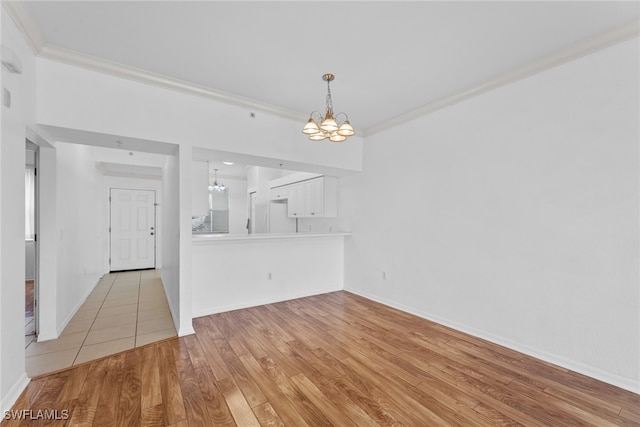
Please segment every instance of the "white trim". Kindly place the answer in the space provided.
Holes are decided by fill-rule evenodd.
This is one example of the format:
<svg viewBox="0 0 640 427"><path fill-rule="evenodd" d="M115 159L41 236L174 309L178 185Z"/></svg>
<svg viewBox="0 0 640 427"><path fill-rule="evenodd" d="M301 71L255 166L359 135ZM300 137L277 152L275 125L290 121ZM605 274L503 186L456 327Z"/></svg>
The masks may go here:
<svg viewBox="0 0 640 427"><path fill-rule="evenodd" d="M344 290L413 315L420 317L465 333L491 342L541 360L610 384L635 393L640 394L640 383L631 379L613 374L583 363L539 350L522 344L514 342L484 331L469 327L465 325L423 312L414 308L388 300L358 289L354 289L346 286Z"/></svg>
<svg viewBox="0 0 640 427"><path fill-rule="evenodd" d="M131 80L227 103L258 110L294 120L304 121L308 118L308 114L294 111L259 101L143 70L45 43L37 27L21 2L2 2L4 7L28 40L35 54L41 57ZM393 127L497 88L522 79L632 38L639 35L640 20L636 20L615 29L556 52L517 69L507 72L455 94L437 100L426 105L363 130L358 131L365 137Z"/></svg>
<svg viewBox="0 0 640 427"><path fill-rule="evenodd" d="M2 1L2 5L22 33L33 52L36 56L40 52L45 43L43 38L37 26L29 13L21 1Z"/></svg>
<svg viewBox="0 0 640 427"><path fill-rule="evenodd" d="M426 105L366 129L363 133L364 137L383 131L476 96L563 64L622 42L630 39L639 35L640 19L591 39L582 42L544 57L512 71L504 73L458 93L439 99Z"/></svg>
<svg viewBox="0 0 640 427"><path fill-rule="evenodd" d="M31 381L29 377L24 372L21 377L17 380L1 401L0 406L2 417L4 417L4 414L11 409L21 394L26 388ZM24 409L30 409L28 408L16 408L17 410Z"/></svg>
<svg viewBox="0 0 640 427"><path fill-rule="evenodd" d="M181 92L186 94L200 96L239 106L257 110L296 120L305 121L309 116L304 114L230 93L210 88L141 69L110 61L105 59L81 53L53 45L48 44L43 47L38 56L60 62L122 78Z"/></svg>
<svg viewBox="0 0 640 427"><path fill-rule="evenodd" d="M57 336L55 337L41 337L39 334L38 337L37 342L47 341L53 339L58 339L68 324L74 316L86 301L91 294L99 283L102 277L98 277L93 287L90 288L76 305L70 312L68 316L67 316L56 330Z"/></svg>

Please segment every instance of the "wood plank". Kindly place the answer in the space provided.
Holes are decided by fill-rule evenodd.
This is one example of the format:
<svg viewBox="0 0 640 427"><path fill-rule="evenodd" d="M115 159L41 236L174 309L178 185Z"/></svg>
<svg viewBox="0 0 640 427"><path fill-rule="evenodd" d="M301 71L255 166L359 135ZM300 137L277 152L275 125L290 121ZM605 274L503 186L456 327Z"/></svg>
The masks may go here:
<svg viewBox="0 0 640 427"><path fill-rule="evenodd" d="M157 345L149 345L142 348L142 360L141 377L143 380L141 386L141 412L142 424L148 426L159 425L164 422L164 408L162 402L162 397L160 379L160 370L158 356L158 349Z"/></svg>
<svg viewBox="0 0 640 427"><path fill-rule="evenodd" d="M308 426L306 421L297 410L294 402L289 401L285 394L277 385L275 381L251 355L244 355L239 357L245 367L262 391L278 415L287 426Z"/></svg>
<svg viewBox="0 0 640 427"><path fill-rule="evenodd" d="M242 394L242 393L232 378L226 378L223 380L219 381L220 389L236 423L239 426L247 427L260 426L260 424L248 403Z"/></svg>
<svg viewBox="0 0 640 427"><path fill-rule="evenodd" d="M94 425L99 427L112 425L117 416L120 402L120 396L124 375L124 370L126 353L121 353L108 358L107 371L103 381L98 402L95 411L101 415L94 419ZM91 363L92 368L95 366Z"/></svg>
<svg viewBox="0 0 640 427"><path fill-rule="evenodd" d="M72 414L69 420L69 424L76 426L92 426L96 417L98 402L105 382L104 380L107 374L107 368L109 364L109 359L98 360L93 366L85 365L77 368L78 371L86 371L79 374L79 377L84 378L83 383L78 386L77 393L70 394L69 397L77 400ZM112 423L115 418L111 419Z"/></svg>
<svg viewBox="0 0 640 427"><path fill-rule="evenodd" d="M180 359L177 365L177 371L188 424L191 426L200 426L204 427L213 425L212 421L209 416L202 394L198 385L197 378L191 359ZM187 343L189 340L185 340Z"/></svg>
<svg viewBox="0 0 640 427"><path fill-rule="evenodd" d="M523 426L640 426L640 395L630 392L435 323L343 291L194 319L195 335L163 341L33 380L15 403L13 410L69 410L68 425L219 426L258 426L374 425ZM1 426L62 425L53 421L4 420Z"/></svg>
<svg viewBox="0 0 640 427"><path fill-rule="evenodd" d="M217 382L210 368L206 366L195 370L196 378L203 400L205 407L213 425L222 427L227 426L234 426L236 425L232 415L217 384Z"/></svg>
<svg viewBox="0 0 640 427"><path fill-rule="evenodd" d="M140 425L141 415L141 356L140 349L135 349L126 353L122 387L121 391L117 417L117 425Z"/></svg>
<svg viewBox="0 0 640 427"><path fill-rule="evenodd" d="M170 340L158 344L158 348L160 372L160 380L162 400L164 408L164 420L167 425L172 425L177 424L187 419L181 388L178 376L174 354L180 355L180 353L174 353L175 345L171 342L175 340Z"/></svg>

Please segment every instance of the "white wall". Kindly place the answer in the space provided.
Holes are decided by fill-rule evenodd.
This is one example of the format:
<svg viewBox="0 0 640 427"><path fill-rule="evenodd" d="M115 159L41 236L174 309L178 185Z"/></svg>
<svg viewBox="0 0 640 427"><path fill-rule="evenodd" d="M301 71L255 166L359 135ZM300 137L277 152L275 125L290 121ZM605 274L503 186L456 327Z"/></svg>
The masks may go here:
<svg viewBox="0 0 640 427"><path fill-rule="evenodd" d="M632 390L640 392L640 292L638 272L639 238L639 74L638 39L633 39L367 138L362 177L342 180L357 185L352 240L347 247L347 288L356 292Z"/></svg>
<svg viewBox="0 0 640 427"><path fill-rule="evenodd" d="M343 286L343 236L297 236L285 238L255 235L256 237L213 236L210 240L194 239L192 259L193 279L193 316L200 316L340 290Z"/></svg>
<svg viewBox="0 0 640 427"><path fill-rule="evenodd" d="M39 210L38 251L39 251L38 266L39 267L37 292L39 301L37 314L38 324L38 339L42 341L56 338L58 334L58 302L58 240L59 236L57 214L58 216L57 199L57 153L54 148L40 147L39 152L38 184Z"/></svg>
<svg viewBox="0 0 640 427"><path fill-rule="evenodd" d="M104 249L108 244L104 231L107 227L104 212L105 199L103 190L104 186L104 176L96 169L91 147L76 144L58 143L56 147L57 175L57 194L58 264L57 333L61 333L68 322L104 274Z"/></svg>
<svg viewBox="0 0 640 427"><path fill-rule="evenodd" d="M25 269L24 214L24 174L26 125L32 121L35 107L34 76L34 57L12 20L8 16L4 9L0 6L0 41L3 47L11 48L22 62L23 74L13 74L1 67L0 82L1 86L11 92L12 103L10 108L1 105L0 135L1 139L0 150L0 343L0 410L4 413L14 402L28 381L25 373L24 350L24 273Z"/></svg>
<svg viewBox="0 0 640 427"><path fill-rule="evenodd" d="M164 221L163 233L161 237L162 245L162 249L163 267L161 271L161 276L167 299L172 315L176 329L179 330L180 308L179 280L180 260L179 239L180 241L179 222L179 208L178 159L177 154L168 157L163 168L163 191L164 203L160 205Z"/></svg>
<svg viewBox="0 0 640 427"><path fill-rule="evenodd" d="M162 256L163 264L161 275L165 292L178 335L182 336L194 333L192 324L191 281L192 272L190 267L192 238L191 225L191 201L192 181L191 177L192 157L192 148L184 144L177 147L175 155L168 157L163 170L163 193L164 201L161 207L163 218Z"/></svg>
<svg viewBox="0 0 640 427"><path fill-rule="evenodd" d="M193 216L204 216L208 215L209 209L209 201L208 199L209 193L208 189L209 181L208 163L201 161L193 161L191 168L192 207L191 212Z"/></svg>
<svg viewBox="0 0 640 427"><path fill-rule="evenodd" d="M135 82L68 65L38 57L37 90L38 94L37 121L42 124L104 133L114 135L198 146L202 148L276 159L287 164L293 162L359 171L362 164L362 138L357 135L349 139L349 144L310 144L305 135L300 132L302 122L258 112L251 119L250 111L245 108L175 91Z"/></svg>

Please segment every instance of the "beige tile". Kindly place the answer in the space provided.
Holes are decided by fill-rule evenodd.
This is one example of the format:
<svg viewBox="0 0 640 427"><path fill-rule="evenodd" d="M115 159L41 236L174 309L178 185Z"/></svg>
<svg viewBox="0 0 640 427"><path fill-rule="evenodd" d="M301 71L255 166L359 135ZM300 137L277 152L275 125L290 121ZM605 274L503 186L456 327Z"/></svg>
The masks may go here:
<svg viewBox="0 0 640 427"><path fill-rule="evenodd" d="M159 278L142 278L140 282L140 286L142 290L143 289L150 287L162 287L162 280Z"/></svg>
<svg viewBox="0 0 640 427"><path fill-rule="evenodd" d="M109 293L128 292L138 292L139 290L139 284L137 283L133 283L129 284L127 283L124 283L120 284L114 284L111 289Z"/></svg>
<svg viewBox="0 0 640 427"><path fill-rule="evenodd" d="M168 329L140 335L136 336L136 347L148 344L165 339L177 336L175 328Z"/></svg>
<svg viewBox="0 0 640 427"><path fill-rule="evenodd" d="M138 308L138 304L132 304L128 305L109 307L103 307L99 312L97 317L107 317L120 315L130 313L135 313Z"/></svg>
<svg viewBox="0 0 640 427"><path fill-rule="evenodd" d="M102 302L99 303L92 303L88 305L84 304L76 312L76 314L93 314L94 318L102 306Z"/></svg>
<svg viewBox="0 0 640 427"><path fill-rule="evenodd" d="M133 296L128 296L108 298L104 301L103 307L112 307L125 305L136 304L138 303L138 298L137 294Z"/></svg>
<svg viewBox="0 0 640 427"><path fill-rule="evenodd" d="M29 377L32 377L52 372L72 366L75 358L79 351L79 348L75 348L47 354L29 357L25 358L25 364L26 372Z"/></svg>
<svg viewBox="0 0 640 427"><path fill-rule="evenodd" d="M136 332L136 323L131 323L126 325L116 326L94 330L90 330L84 342L83 346L87 346L129 337L135 336Z"/></svg>
<svg viewBox="0 0 640 427"><path fill-rule="evenodd" d="M139 304L138 311L141 312L145 311L149 311L168 310L168 303L165 301L150 301L146 302L140 302Z"/></svg>
<svg viewBox="0 0 640 427"><path fill-rule="evenodd" d="M98 291L94 290L87 298L87 300L93 300L98 301L104 299L108 293L111 291L107 288L103 289L105 290L100 290Z"/></svg>
<svg viewBox="0 0 640 427"><path fill-rule="evenodd" d="M140 278L138 277L128 277L126 278L119 278L113 283L112 287L133 285L138 286L140 282Z"/></svg>
<svg viewBox="0 0 640 427"><path fill-rule="evenodd" d="M140 293L144 295L154 294L155 295L164 295L164 289L161 283L159 284L155 284L141 285L140 289Z"/></svg>
<svg viewBox="0 0 640 427"><path fill-rule="evenodd" d="M107 356L129 349L134 348L135 341L135 337L125 338L93 345L83 346L77 356L74 365L97 359L102 357Z"/></svg>
<svg viewBox="0 0 640 427"><path fill-rule="evenodd" d="M35 335L25 335L25 348L26 348L32 343L35 341L36 337Z"/></svg>
<svg viewBox="0 0 640 427"><path fill-rule="evenodd" d="M99 312L100 311L96 310L94 311L80 311L76 312L71 321L83 321L92 320L96 317Z"/></svg>
<svg viewBox="0 0 640 427"><path fill-rule="evenodd" d="M140 335L146 334L172 328L175 327L171 318L163 317L163 318L139 321L137 325L137 334Z"/></svg>
<svg viewBox="0 0 640 427"><path fill-rule="evenodd" d="M152 320L167 318L171 319L171 314L167 306L167 309L154 310L140 311L138 314L138 322L142 322Z"/></svg>
<svg viewBox="0 0 640 427"><path fill-rule="evenodd" d="M96 319L91 327L91 331L112 327L116 327L126 325L135 325L137 321L137 313L128 313L124 314L115 316L103 317L96 318Z"/></svg>
<svg viewBox="0 0 640 427"><path fill-rule="evenodd" d="M64 336L75 333L88 331L91 327L94 321L93 319L81 320L76 320L74 319L68 323L61 335Z"/></svg>
<svg viewBox="0 0 640 427"><path fill-rule="evenodd" d="M159 278L160 276L160 272L162 272L158 269L154 269L152 270L145 270L140 272L141 278L145 279L148 278Z"/></svg>
<svg viewBox="0 0 640 427"><path fill-rule="evenodd" d="M74 348L79 348L87 335L87 332L79 332L61 336L58 339L41 342L33 342L26 350L26 355L27 357L66 350Z"/></svg>

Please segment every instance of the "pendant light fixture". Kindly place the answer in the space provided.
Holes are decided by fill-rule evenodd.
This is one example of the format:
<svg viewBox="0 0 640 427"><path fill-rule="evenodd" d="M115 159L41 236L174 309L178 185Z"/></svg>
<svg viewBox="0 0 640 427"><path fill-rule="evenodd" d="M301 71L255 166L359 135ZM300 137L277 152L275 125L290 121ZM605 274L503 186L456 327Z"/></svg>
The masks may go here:
<svg viewBox="0 0 640 427"><path fill-rule="evenodd" d="M217 173L218 169L214 169L215 176L213 185L210 183L208 189L209 187L209 191L216 191L220 192L226 190L226 188L223 184L219 184L217 180Z"/></svg>
<svg viewBox="0 0 640 427"><path fill-rule="evenodd" d="M328 73L323 75L322 79L327 82L326 111L324 116L318 111L313 111L310 116L302 131L303 133L308 135L310 140L315 141L320 141L326 138L333 142L341 142L347 139L347 137L354 135L355 131L351 125L346 114L342 112L334 116L330 87L330 82L336 77L332 74ZM344 114L345 120L339 125L336 119ZM317 119L314 119L314 114L317 114Z"/></svg>

